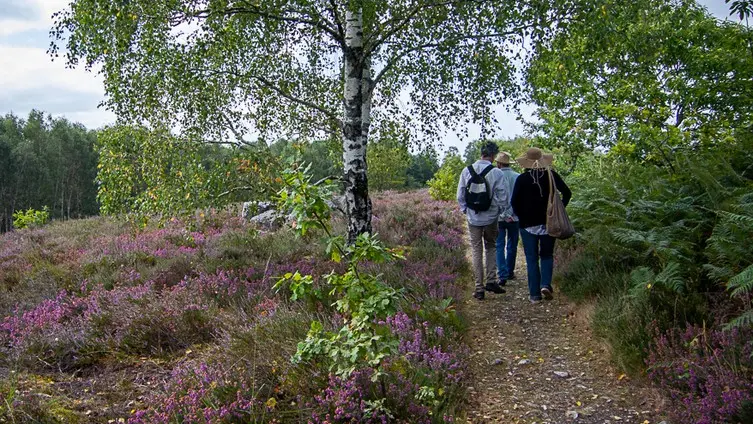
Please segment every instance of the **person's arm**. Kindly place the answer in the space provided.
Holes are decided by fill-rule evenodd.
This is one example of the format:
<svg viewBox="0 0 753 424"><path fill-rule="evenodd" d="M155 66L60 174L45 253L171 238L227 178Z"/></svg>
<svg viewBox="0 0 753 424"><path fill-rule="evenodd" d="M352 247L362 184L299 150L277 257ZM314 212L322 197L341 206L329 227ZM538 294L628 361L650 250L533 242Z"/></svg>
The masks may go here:
<svg viewBox="0 0 753 424"><path fill-rule="evenodd" d="M468 173L467 168L464 168L460 175L458 185L456 198L459 206L462 213L466 213L467 208L465 198L465 189L467 185L467 179L466 174Z"/></svg>
<svg viewBox="0 0 753 424"><path fill-rule="evenodd" d="M557 188L562 195L562 199L564 206L567 206L572 196L572 192L564 181L557 172L552 171Z"/></svg>

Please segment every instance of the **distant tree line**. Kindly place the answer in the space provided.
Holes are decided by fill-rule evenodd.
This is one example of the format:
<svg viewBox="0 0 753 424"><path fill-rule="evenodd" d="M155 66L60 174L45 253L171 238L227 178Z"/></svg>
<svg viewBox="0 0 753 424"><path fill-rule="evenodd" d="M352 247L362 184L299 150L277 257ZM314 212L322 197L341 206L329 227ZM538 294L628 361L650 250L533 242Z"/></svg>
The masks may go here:
<svg viewBox="0 0 753 424"><path fill-rule="evenodd" d="M13 213L20 210L49 208L51 219L68 219L96 215L100 213L119 213L142 212L146 214L169 211L176 212L269 196L274 191L277 174L287 158L310 164L313 178L340 177L342 173L342 146L327 140L308 142L282 140L269 144L257 143L251 148L240 149L216 144L203 146L178 140L163 131L110 127L96 131L62 118L54 118L34 109L25 120L11 113L0 119L0 233L13 229ZM404 141L381 140L370 144L368 155L371 188L377 190L421 188L439 169L438 153L432 148L413 153Z"/></svg>
<svg viewBox="0 0 753 424"><path fill-rule="evenodd" d="M63 118L54 118L34 109L25 120L10 113L0 119L0 233L12 229L13 212L30 208L36 209L49 208L50 217L56 219L76 218L98 214L99 208L96 198L97 190L95 182L97 171L97 155L94 149L97 134L80 124L73 123Z"/></svg>

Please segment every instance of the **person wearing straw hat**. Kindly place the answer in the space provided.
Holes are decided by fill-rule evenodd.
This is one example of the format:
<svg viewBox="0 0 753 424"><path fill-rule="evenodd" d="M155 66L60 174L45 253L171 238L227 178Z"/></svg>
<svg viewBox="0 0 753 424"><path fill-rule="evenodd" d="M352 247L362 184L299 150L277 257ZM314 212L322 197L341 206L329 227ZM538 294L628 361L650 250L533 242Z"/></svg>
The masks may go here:
<svg viewBox="0 0 753 424"><path fill-rule="evenodd" d="M519 238L519 225L518 218L513 211L511 206L508 202L508 207L499 214L498 225L499 232L496 242L496 258L499 281L499 286L505 286L507 281L515 278L514 272L517 254L517 249ZM508 189L508 193L512 193L515 182L519 174L510 167L511 155L509 152L500 152L495 159L497 166L502 172L505 184Z"/></svg>
<svg viewBox="0 0 753 424"><path fill-rule="evenodd" d="M567 206L572 196L571 191L560 176L550 168L553 160L553 156L545 156L539 148L529 148L525 155L515 160L525 171L516 179L511 201L513 211L519 217L520 232L525 254L528 274L529 300L533 303L537 303L544 299L551 300L553 296L552 282L553 268L553 256L555 239L548 234L546 228L546 216L550 189L548 181L550 171L553 177L556 187L562 195L563 204Z"/></svg>
<svg viewBox="0 0 753 424"><path fill-rule="evenodd" d="M470 236L475 284L474 298L478 300L484 300L486 290L496 293L506 293L497 281L496 258L496 240L498 232L498 218L501 211L507 208L510 196L507 186L503 180L502 172L490 163L500 150L495 142L486 142L481 149L481 159L464 169L460 176L457 191L457 201L462 212L466 215Z"/></svg>

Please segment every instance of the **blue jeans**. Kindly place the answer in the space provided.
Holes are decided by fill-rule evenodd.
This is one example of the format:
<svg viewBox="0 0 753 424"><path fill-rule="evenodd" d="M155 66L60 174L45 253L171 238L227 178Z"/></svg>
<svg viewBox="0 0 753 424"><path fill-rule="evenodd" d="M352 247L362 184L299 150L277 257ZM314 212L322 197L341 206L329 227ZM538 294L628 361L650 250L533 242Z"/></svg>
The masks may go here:
<svg viewBox="0 0 753 424"><path fill-rule="evenodd" d="M541 299L540 289L545 287L551 289L553 270L553 252L556 239L548 235L535 235L530 233L524 229L520 229L520 233L524 248L526 259L528 277L529 295L531 299Z"/></svg>
<svg viewBox="0 0 753 424"><path fill-rule="evenodd" d="M499 233L496 240L496 260L498 272L498 276L500 280L507 280L514 274L519 236L519 221L509 222L501 221L498 223Z"/></svg>

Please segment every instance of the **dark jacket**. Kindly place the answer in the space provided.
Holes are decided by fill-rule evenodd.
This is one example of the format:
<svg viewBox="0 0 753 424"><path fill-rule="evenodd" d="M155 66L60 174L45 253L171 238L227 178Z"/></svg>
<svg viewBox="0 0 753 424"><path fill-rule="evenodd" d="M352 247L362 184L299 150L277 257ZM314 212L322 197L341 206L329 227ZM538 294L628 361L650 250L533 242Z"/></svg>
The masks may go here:
<svg viewBox="0 0 753 424"><path fill-rule="evenodd" d="M515 183L511 200L512 207L516 215L520 218L520 229L534 226L546 224L546 216L549 193L549 177L546 170L534 170L528 169L517 178ZM551 171L553 174L556 186L562 195L562 199L565 206L569 203L572 195L571 191L562 179L555 171Z"/></svg>

